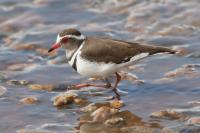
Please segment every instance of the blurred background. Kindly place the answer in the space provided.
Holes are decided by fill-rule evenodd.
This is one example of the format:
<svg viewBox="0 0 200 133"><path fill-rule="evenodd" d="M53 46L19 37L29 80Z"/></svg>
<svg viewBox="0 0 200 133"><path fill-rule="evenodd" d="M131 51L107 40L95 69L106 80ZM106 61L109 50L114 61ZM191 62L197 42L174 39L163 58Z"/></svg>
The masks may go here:
<svg viewBox="0 0 200 133"><path fill-rule="evenodd" d="M66 109L58 109L52 105L53 97L60 93L56 91L35 90L27 85L31 84L48 85L58 85L68 83L74 83L88 81L76 73L67 64L64 51L60 50L49 55L47 51L55 41L58 33L64 29L69 28L76 28L81 31L84 35L89 36L108 37L128 41L133 41L144 42L153 45L159 45L181 50L181 54L175 56L169 55L155 56L144 60L134 67L130 67L128 71L129 75L136 74L140 80L144 80L144 84L139 84L128 81L121 82L119 88L124 91L128 92L128 94L123 94L122 99L126 105L121 110L128 110L138 116L142 121L159 123L163 127L175 131L181 131L183 129L189 129L185 131L195 131L200 132L198 125L200 122L200 106L199 102L200 86L200 12L200 0L96 0L0 0L0 120L0 132L6 133L17 132L23 133L21 129L26 130L41 130L62 133L75 132L73 128L76 124L80 115L77 111L81 106L77 106ZM179 119L172 120L159 118L155 119L149 116L152 112L170 109L177 113L184 113L188 119ZM105 96L112 95L112 92L104 90L102 96L92 96L87 99L91 102L105 102ZM36 99L37 103L28 105L21 102L24 98L32 96ZM188 124L193 126L188 128Z"/></svg>

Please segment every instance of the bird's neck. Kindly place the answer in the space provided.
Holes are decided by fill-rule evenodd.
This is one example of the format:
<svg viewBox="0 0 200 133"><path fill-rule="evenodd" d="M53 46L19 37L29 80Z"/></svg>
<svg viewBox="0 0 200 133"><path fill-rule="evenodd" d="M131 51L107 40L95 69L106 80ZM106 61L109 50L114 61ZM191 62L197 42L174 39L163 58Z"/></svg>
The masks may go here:
<svg viewBox="0 0 200 133"><path fill-rule="evenodd" d="M78 54L85 43L85 41L83 41L80 46L72 50L70 50L66 49L66 56L69 63L70 65L72 63L77 55Z"/></svg>
<svg viewBox="0 0 200 133"><path fill-rule="evenodd" d="M72 50L67 50L66 48L65 52L66 50L66 56L68 61L70 61L73 56L77 50L79 48Z"/></svg>

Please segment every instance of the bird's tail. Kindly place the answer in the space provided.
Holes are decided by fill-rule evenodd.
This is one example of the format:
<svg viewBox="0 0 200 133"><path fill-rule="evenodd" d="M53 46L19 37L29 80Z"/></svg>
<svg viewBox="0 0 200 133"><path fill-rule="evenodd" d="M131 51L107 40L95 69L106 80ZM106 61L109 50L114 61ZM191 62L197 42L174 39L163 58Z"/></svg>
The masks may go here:
<svg viewBox="0 0 200 133"><path fill-rule="evenodd" d="M149 54L153 55L151 54L164 53L175 54L178 52L174 50L169 48L158 46L155 47L152 47L151 53Z"/></svg>

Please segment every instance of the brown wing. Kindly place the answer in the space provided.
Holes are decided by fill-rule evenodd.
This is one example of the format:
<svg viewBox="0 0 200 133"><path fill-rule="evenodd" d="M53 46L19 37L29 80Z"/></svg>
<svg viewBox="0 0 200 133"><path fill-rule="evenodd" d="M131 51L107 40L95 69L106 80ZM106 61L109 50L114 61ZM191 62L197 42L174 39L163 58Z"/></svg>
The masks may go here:
<svg viewBox="0 0 200 133"><path fill-rule="evenodd" d="M133 56L143 53L149 53L150 55L153 54L163 52L171 52L171 50L167 48L150 46L146 45L141 45L137 43L133 43L125 42L117 40L108 39L98 38L94 38L90 37L86 39L86 42L81 51L82 51L82 57L91 61L103 62L107 63L112 62L118 64L120 63L129 61Z"/></svg>

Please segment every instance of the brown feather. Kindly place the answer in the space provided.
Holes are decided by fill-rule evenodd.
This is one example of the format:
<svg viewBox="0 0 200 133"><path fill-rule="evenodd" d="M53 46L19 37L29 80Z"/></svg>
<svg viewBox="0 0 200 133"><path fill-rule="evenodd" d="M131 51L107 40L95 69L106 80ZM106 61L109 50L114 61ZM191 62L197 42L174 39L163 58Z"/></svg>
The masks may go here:
<svg viewBox="0 0 200 133"><path fill-rule="evenodd" d="M159 53L167 52L172 54L176 51L174 51L168 48L156 46L146 45L142 45L138 43L125 42L123 41L110 39L100 38L88 37L87 39L86 37L85 43L82 49L80 50L82 51L81 56L86 59L92 61L103 62L107 63L112 62L118 64L124 62L129 61L131 57L135 56L142 53L148 53L151 55Z"/></svg>

